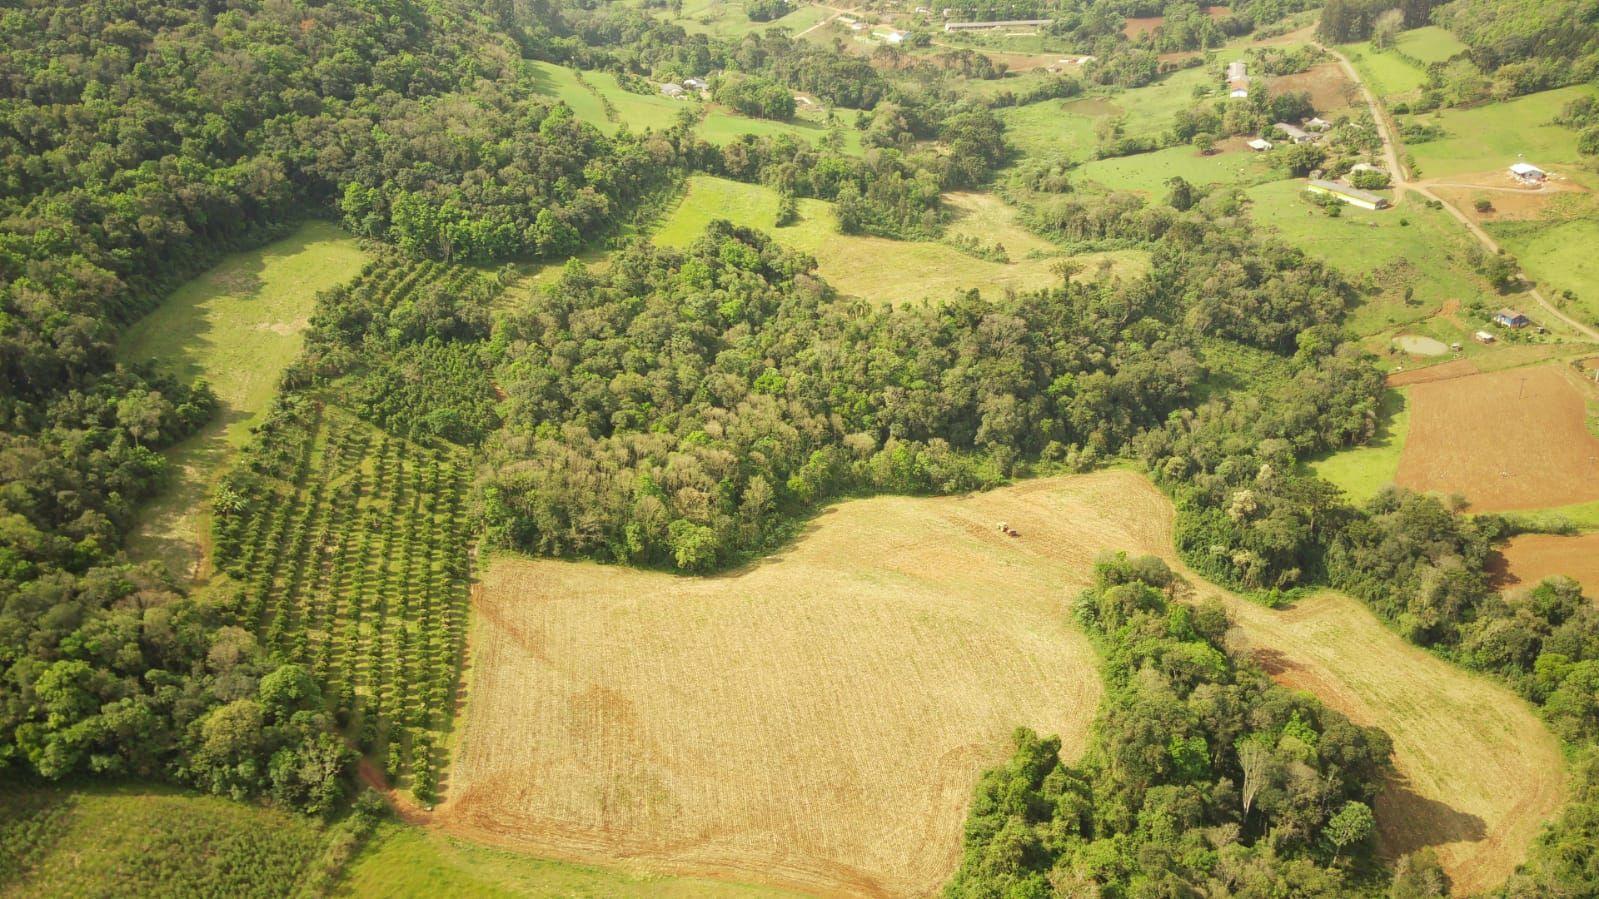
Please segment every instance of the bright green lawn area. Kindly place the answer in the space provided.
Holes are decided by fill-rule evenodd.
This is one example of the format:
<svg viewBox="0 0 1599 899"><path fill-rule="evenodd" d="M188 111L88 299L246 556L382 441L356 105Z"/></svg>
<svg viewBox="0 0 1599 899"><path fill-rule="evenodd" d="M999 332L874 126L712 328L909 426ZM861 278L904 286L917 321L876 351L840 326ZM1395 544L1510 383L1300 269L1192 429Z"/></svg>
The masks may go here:
<svg viewBox="0 0 1599 899"><path fill-rule="evenodd" d="M29 786L0 781L0 896L37 897L94 896L197 896L272 897L289 895L322 852L322 830L307 818L214 797L193 795L165 788L142 786Z"/></svg>
<svg viewBox="0 0 1599 899"><path fill-rule="evenodd" d="M1419 59L1425 64L1445 61L1470 49L1448 30L1435 26L1426 26L1403 32L1395 39L1395 46L1400 52Z"/></svg>
<svg viewBox="0 0 1599 899"><path fill-rule="evenodd" d="M1407 200L1397 208L1372 212L1345 205L1339 217L1331 217L1302 198L1304 182L1295 180L1259 185L1248 189L1253 219L1276 232L1279 238L1336 267L1357 282L1368 278L1375 291L1354 312L1348 325L1359 335L1368 336L1432 317L1448 300L1458 300L1464 305L1492 300L1490 288L1471 272L1465 256L1471 244L1468 234L1443 210L1433 210ZM1461 336L1410 329L1452 343ZM1406 286L1413 291L1408 304L1403 296Z"/></svg>
<svg viewBox="0 0 1599 899"><path fill-rule="evenodd" d="M121 361L150 361L184 379L206 377L221 402L220 412L203 430L167 452L174 481L145 507L129 545L136 558L162 558L175 574L184 575L197 559L201 531L197 514L213 481L248 438L249 428L260 420L274 396L279 375L297 357L317 293L353 278L368 261L355 240L330 223L311 221L286 238L256 250L233 254L207 273L177 289L160 307L132 326L117 347Z"/></svg>
<svg viewBox="0 0 1599 899"><path fill-rule="evenodd" d="M765 136L789 135L802 142L815 144L827 135L827 128L821 122L808 117L799 116L788 122L744 117L719 106L712 106L696 130L697 135L710 143L724 145L745 134ZM858 154L862 151L861 133L854 125L854 110L839 110L844 152Z"/></svg>
<svg viewBox="0 0 1599 899"><path fill-rule="evenodd" d="M1214 73L1207 67L1180 70L1153 84L1136 89L1065 100L1056 99L1000 110L1007 127L1006 140L1027 156L1070 159L1078 161L1089 160L1097 143L1096 124L1101 119L1122 117L1125 134L1130 137L1160 137L1168 132L1178 111L1188 108L1200 101L1194 94L1196 86L1214 86ZM1213 102L1216 95L1213 91L1204 100Z"/></svg>
<svg viewBox="0 0 1599 899"><path fill-rule="evenodd" d="M690 178L687 193L676 209L664 219L653 238L661 245L683 247L698 239L711 221L719 218L762 230L787 247L812 255L818 260L820 275L842 293L887 303L947 298L957 291L975 288L986 293L1043 288L1059 282L1051 266L1064 253L1016 224L1014 210L990 194L959 194L946 198L957 217L950 227L950 234L970 234L986 245L1003 244L1011 261L1005 264L971 256L943 242L894 240L838 233L832 203L800 199L798 223L780 228L775 227L779 195L769 187L704 176ZM1138 250L1079 255L1084 267L1079 277L1091 278L1106 274L1132 277L1147 270L1148 255Z"/></svg>
<svg viewBox="0 0 1599 899"><path fill-rule="evenodd" d="M1356 43L1342 46L1338 48L1358 70L1362 79L1378 97L1390 98L1415 92L1425 83L1426 71L1391 51L1374 51L1369 43Z"/></svg>
<svg viewBox="0 0 1599 899"><path fill-rule="evenodd" d="M1507 251L1518 259L1527 273L1557 294L1569 291L1575 296L1575 300L1564 300L1570 310L1590 323L1599 323L1599 251L1599 223L1589 217L1561 222L1524 222L1489 225L1488 229Z"/></svg>
<svg viewBox="0 0 1599 899"><path fill-rule="evenodd" d="M1439 125L1449 133L1447 138L1404 145L1417 161L1422 177L1431 178L1501 170L1520 159L1542 165L1578 163L1577 132L1552 122L1566 104L1579 96L1595 94L1594 86L1578 85L1470 108L1441 110L1418 119Z"/></svg>
<svg viewBox="0 0 1599 899"><path fill-rule="evenodd" d="M608 121L597 93L587 88L577 80L577 73L571 68L546 62L539 61L531 63L535 73L535 85L540 94L564 101L579 119L594 125L607 133L614 133L615 125Z"/></svg>
<svg viewBox="0 0 1599 899"><path fill-rule="evenodd" d="M772 897L796 895L773 888L756 887L715 880L639 873L544 860L476 844L413 827L385 823L348 868L346 878L335 895L362 897L455 897L596 897L686 899L693 897Z"/></svg>
<svg viewBox="0 0 1599 899"><path fill-rule="evenodd" d="M1363 503L1394 482L1408 431L1410 416L1407 396L1403 390L1388 390L1383 395L1379 428L1374 437L1365 445L1340 451L1309 462L1308 467L1316 475L1338 486L1354 502Z"/></svg>
<svg viewBox="0 0 1599 899"><path fill-rule="evenodd" d="M1196 185L1250 183L1281 176L1270 164L1268 155L1245 151L1220 153L1204 156L1192 147L1184 145L1144 154L1098 160L1083 165L1076 171L1079 181L1093 182L1111 189L1161 193L1169 179L1179 176Z"/></svg>

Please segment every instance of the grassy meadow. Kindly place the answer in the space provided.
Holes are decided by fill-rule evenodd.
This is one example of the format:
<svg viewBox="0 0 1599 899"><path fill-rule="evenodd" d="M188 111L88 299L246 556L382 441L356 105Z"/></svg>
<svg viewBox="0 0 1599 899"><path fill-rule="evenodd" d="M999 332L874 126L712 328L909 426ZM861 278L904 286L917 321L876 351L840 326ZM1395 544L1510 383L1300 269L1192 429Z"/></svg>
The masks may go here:
<svg viewBox="0 0 1599 899"><path fill-rule="evenodd" d="M762 899L797 895L774 888L750 886L724 881L646 873L553 861L474 843L424 829L392 823L381 826L358 857L348 867L343 882L333 895L377 899L425 896L466 896L496 899L515 897L614 897L618 899Z"/></svg>
<svg viewBox="0 0 1599 899"><path fill-rule="evenodd" d="M156 786L32 786L0 782L0 897L131 896L194 896L277 897L290 895L322 852L323 830L305 817L208 796L199 796Z"/></svg>
<svg viewBox="0 0 1599 899"><path fill-rule="evenodd" d="M1367 42L1340 46L1338 50L1348 58L1366 84L1377 96L1389 100L1414 94L1422 87L1426 79L1425 69L1416 65L1392 50L1377 51Z"/></svg>
<svg viewBox="0 0 1599 899"><path fill-rule="evenodd" d="M205 429L168 451L174 481L145 507L129 545L135 557L162 559L175 574L190 572L199 557L198 546L203 533L197 515L213 479L224 469L270 404L280 375L298 353L317 293L355 277L368 260L355 240L330 223L309 222L289 236L255 250L234 254L206 273L179 288L162 305L130 328L117 348L120 361L151 361L185 379L205 377L220 399L220 412Z"/></svg>
<svg viewBox="0 0 1599 899"><path fill-rule="evenodd" d="M1595 94L1592 85L1577 85L1469 108L1443 110L1416 118L1443 128L1449 135L1441 139L1417 143L1406 143L1406 149L1414 156L1422 177L1434 179L1458 175L1502 170L1520 159L1542 165L1573 164L1579 162L1576 131L1552 122L1566 104L1579 96Z"/></svg>
<svg viewBox="0 0 1599 899"><path fill-rule="evenodd" d="M1407 397L1403 390L1389 390L1384 393L1378 432L1367 444L1328 455L1307 464L1311 472L1341 488L1352 502L1361 503L1376 495L1381 489L1394 483L1409 427L1410 415Z"/></svg>
<svg viewBox="0 0 1599 899"><path fill-rule="evenodd" d="M1536 222L1490 225L1488 229L1502 246L1520 261L1525 272L1550 289L1549 298L1564 305L1567 312L1590 323L1599 323L1599 259L1593 251L1599 244L1599 223L1589 217L1560 222ZM1567 290L1574 296L1570 300L1562 296Z"/></svg>
<svg viewBox="0 0 1599 899"><path fill-rule="evenodd" d="M1081 165L1076 174L1078 180L1114 190L1140 191L1147 194L1164 195L1167 181L1175 176L1197 185L1220 184L1246 184L1277 179L1281 173L1272 166L1269 156L1248 150L1223 152L1203 156L1191 146L1183 145L1148 153L1098 160Z"/></svg>
<svg viewBox="0 0 1599 899"><path fill-rule="evenodd" d="M1250 187L1251 214L1257 222L1273 230L1279 238L1338 268L1357 282L1366 281L1372 289L1360 307L1353 312L1348 326L1362 336L1378 335L1399 325L1414 326L1435 318L1446 306L1494 301L1490 287L1471 271L1465 260L1471 237L1445 212L1407 201L1390 210L1368 211L1345 205L1335 218L1302 199L1303 182L1283 181ZM1445 318L1442 333L1419 332L1453 343L1478 327L1462 316L1460 326ZM1413 292L1408 302L1403 294L1407 287Z"/></svg>
<svg viewBox="0 0 1599 899"><path fill-rule="evenodd" d="M820 274L842 293L888 303L947 298L955 291L975 288L984 291L1041 289L1059 281L1051 265L1063 253L1014 222L1014 211L992 195L958 194L949 201L958 216L950 228L951 235L969 233L987 245L1002 244L1012 261L1004 263L978 258L943 242L890 240L876 237L839 234L830 202L803 199L798 202L800 221L781 228L775 226L779 200L775 189L707 176L689 178L687 192L677 207L662 222L653 239L662 245L684 247L696 240L713 219L726 219L740 225L762 229L783 245L818 258ZM1084 255L1084 277L1096 277L1105 264L1109 273L1130 276L1143 271L1147 260L1141 251L1119 251Z"/></svg>
<svg viewBox="0 0 1599 899"><path fill-rule="evenodd" d="M1468 51L1469 47L1447 30L1436 26L1427 26L1402 32L1395 40L1394 48L1401 53L1417 59L1426 64L1446 61L1460 54Z"/></svg>

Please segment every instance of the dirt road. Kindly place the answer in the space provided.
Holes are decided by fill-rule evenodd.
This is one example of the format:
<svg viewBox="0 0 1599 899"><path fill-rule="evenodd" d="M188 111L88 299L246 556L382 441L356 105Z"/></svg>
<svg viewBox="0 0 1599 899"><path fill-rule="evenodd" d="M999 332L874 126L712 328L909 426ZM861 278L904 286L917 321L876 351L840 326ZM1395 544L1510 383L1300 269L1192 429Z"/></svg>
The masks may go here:
<svg viewBox="0 0 1599 899"><path fill-rule="evenodd" d="M1501 247L1487 232L1452 204L1433 193L1423 183L1409 180L1405 169L1400 160L1398 143L1384 108L1347 57L1330 47L1319 45L1337 60L1345 73L1358 87L1374 119L1382 145L1385 162L1391 174L1396 204L1408 190L1425 200L1435 201L1470 232L1489 253L1498 254ZM1578 334L1590 340L1599 341L1599 331L1572 318L1546 299L1534 282L1523 273L1517 272L1518 277L1528 285L1527 295L1534 299L1550 317L1564 324Z"/></svg>

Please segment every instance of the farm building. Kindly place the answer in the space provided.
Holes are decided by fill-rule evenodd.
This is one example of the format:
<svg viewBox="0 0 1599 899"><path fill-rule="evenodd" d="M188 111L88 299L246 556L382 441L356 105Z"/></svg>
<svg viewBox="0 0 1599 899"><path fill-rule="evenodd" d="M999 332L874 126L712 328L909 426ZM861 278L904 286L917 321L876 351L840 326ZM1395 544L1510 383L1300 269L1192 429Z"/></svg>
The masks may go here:
<svg viewBox="0 0 1599 899"><path fill-rule="evenodd" d="M888 30L881 35L882 42L892 45L901 44L908 36L906 32L898 30Z"/></svg>
<svg viewBox="0 0 1599 899"><path fill-rule="evenodd" d="M1486 344L1491 344L1496 341L1496 337L1490 332L1480 330L1474 333L1474 337L1479 343Z"/></svg>
<svg viewBox="0 0 1599 899"><path fill-rule="evenodd" d="M1522 312L1508 308L1502 308L1493 315L1493 322L1504 327L1517 329L1531 325L1531 319Z"/></svg>
<svg viewBox="0 0 1599 899"><path fill-rule="evenodd" d="M1294 143L1299 144L1315 141L1319 136L1308 132L1297 126L1283 122L1274 123L1273 128L1281 132Z"/></svg>
<svg viewBox="0 0 1599 899"><path fill-rule="evenodd" d="M1547 173L1536 166L1525 162L1519 162L1510 166L1509 172L1521 182L1527 184L1540 184L1547 180Z"/></svg>
<svg viewBox="0 0 1599 899"><path fill-rule="evenodd" d="M1241 61L1235 61L1228 64L1226 71L1226 81L1247 80L1247 68L1245 62Z"/></svg>
<svg viewBox="0 0 1599 899"><path fill-rule="evenodd" d="M1247 146L1256 151L1266 151L1272 149L1273 145L1270 141L1260 138L1256 138L1247 142Z"/></svg>
<svg viewBox="0 0 1599 899"><path fill-rule="evenodd" d="M1367 191L1330 181L1317 179L1310 181L1307 186L1308 192L1332 197L1344 203L1371 210L1384 209L1390 204L1387 198Z"/></svg>
<svg viewBox="0 0 1599 899"><path fill-rule="evenodd" d="M1046 19L1030 19L1028 20L1010 20L986 22L946 22L945 27L946 32L969 30L990 30L1011 27L1035 27L1049 24L1050 20Z"/></svg>
<svg viewBox="0 0 1599 899"><path fill-rule="evenodd" d="M1332 123L1319 117L1314 117L1304 122L1304 128L1308 131L1319 133L1325 132L1331 129Z"/></svg>
<svg viewBox="0 0 1599 899"><path fill-rule="evenodd" d="M682 83L683 87L688 89L699 90L706 88L706 83L700 79L694 78L685 78Z"/></svg>
<svg viewBox="0 0 1599 899"><path fill-rule="evenodd" d="M1245 77L1243 78L1229 80L1228 84L1229 90L1229 97L1234 98L1247 98L1248 94L1249 78Z"/></svg>
<svg viewBox="0 0 1599 899"><path fill-rule="evenodd" d="M660 93L667 97L675 99L681 99L685 93L684 87L676 83L667 83L660 86Z"/></svg>

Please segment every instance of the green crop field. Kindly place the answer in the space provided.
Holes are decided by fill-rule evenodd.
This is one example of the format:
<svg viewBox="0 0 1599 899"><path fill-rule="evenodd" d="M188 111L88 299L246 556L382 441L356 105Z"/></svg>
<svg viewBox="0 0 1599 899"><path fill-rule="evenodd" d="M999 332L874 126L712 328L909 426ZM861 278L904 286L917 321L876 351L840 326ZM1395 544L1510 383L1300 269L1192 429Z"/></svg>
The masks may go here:
<svg viewBox="0 0 1599 899"><path fill-rule="evenodd" d="M1424 64L1445 61L1469 50L1468 46L1462 42L1447 30L1436 26L1427 26L1403 32L1395 39L1395 48L1402 53L1420 60Z"/></svg>
<svg viewBox="0 0 1599 899"><path fill-rule="evenodd" d="M1144 154L1098 160L1082 165L1075 174L1079 182L1091 182L1110 189L1141 191L1161 195L1169 178L1180 177L1196 185L1217 184L1244 184L1273 179L1281 175L1272 166L1268 155L1246 150L1202 155L1192 147L1184 145Z"/></svg>
<svg viewBox="0 0 1599 899"><path fill-rule="evenodd" d="M1599 245L1599 223L1588 217L1559 223L1529 222L1489 226L1489 230L1505 249L1520 261L1524 270L1540 283L1552 289L1550 298L1568 307L1568 311L1591 323L1599 323L1599 260L1594 251ZM1569 290L1575 299L1567 299L1562 295Z"/></svg>
<svg viewBox="0 0 1599 899"><path fill-rule="evenodd" d="M1377 335L1398 325L1423 323L1453 299L1466 306L1492 300L1491 289L1470 270L1466 257L1471 239L1448 214L1406 201L1397 208L1375 212L1344 206L1335 218L1302 199L1303 181L1280 181L1248 189L1253 219L1274 230L1279 238L1335 266L1356 281L1367 281L1372 289L1348 323L1359 336ZM1475 328L1462 329L1452 328L1442 334L1417 331L1455 343ZM1409 302L1405 300L1404 289L1413 291Z"/></svg>
<svg viewBox="0 0 1599 899"><path fill-rule="evenodd" d="M220 411L202 431L167 452L174 478L161 495L145 506L128 546L135 557L159 559L180 576L190 571L198 559L203 527L195 512L212 484L271 402L279 375L297 355L317 293L355 277L367 260L356 241L328 222L310 222L287 237L255 250L234 254L202 276L180 287L157 309L131 327L117 348L121 361L151 361L185 379L207 378L220 401Z"/></svg>
<svg viewBox="0 0 1599 899"><path fill-rule="evenodd" d="M1306 463L1311 472L1339 487L1354 502L1364 502L1377 494L1381 489L1394 483L1409 427L1410 415L1407 396L1403 390L1388 390L1384 394L1378 431L1366 445L1337 452Z"/></svg>
<svg viewBox="0 0 1599 899"><path fill-rule="evenodd" d="M0 896L195 896L278 897L290 895L321 851L322 830L307 818L210 796L198 796L156 786L30 786L0 781Z"/></svg>
<svg viewBox="0 0 1599 899"><path fill-rule="evenodd" d="M775 888L747 886L726 881L643 873L539 859L397 824L382 825L360 855L349 866L345 880L335 895L375 899L426 896L467 896L494 899L501 897L596 897L686 899L705 896L714 899L752 899L795 895Z"/></svg>
<svg viewBox="0 0 1599 899"><path fill-rule="evenodd" d="M1466 109L1449 109L1417 118L1441 126L1449 135L1439 140L1406 144L1406 149L1414 155L1422 177L1429 178L1501 170L1521 159L1541 165L1578 163L1577 132L1552 122L1566 104L1579 96L1595 94L1595 88L1587 84L1538 93Z"/></svg>
<svg viewBox="0 0 1599 899"><path fill-rule="evenodd" d="M1004 263L974 257L944 242L899 240L839 234L830 202L799 200L799 222L782 228L774 228L779 198L772 188L705 176L691 177L685 198L661 224L653 239L666 246L686 246L699 237L711 220L722 219L764 230L780 243L817 257L820 274L842 293L882 302L906 302L925 298L944 299L957 290L1037 289L1057 282L1051 263L1063 253L1014 223L1014 214L999 199L984 195L966 195L954 206L958 217L951 227L951 234L969 233L987 245L1003 244L1012 261ZM1112 274L1132 275L1147 268L1146 255L1135 250L1083 255L1086 276L1096 276L1102 259Z"/></svg>

